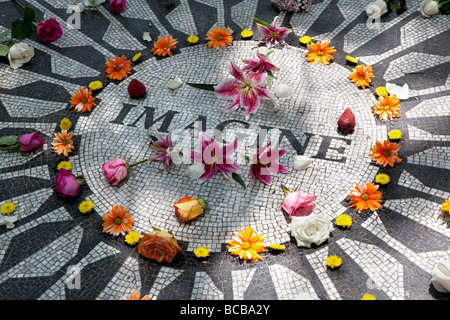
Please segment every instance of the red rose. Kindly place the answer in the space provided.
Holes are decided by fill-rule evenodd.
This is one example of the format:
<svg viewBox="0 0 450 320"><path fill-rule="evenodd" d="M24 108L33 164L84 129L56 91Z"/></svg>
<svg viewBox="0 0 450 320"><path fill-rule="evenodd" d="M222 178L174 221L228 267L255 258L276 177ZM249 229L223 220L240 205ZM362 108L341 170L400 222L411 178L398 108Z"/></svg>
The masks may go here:
<svg viewBox="0 0 450 320"><path fill-rule="evenodd" d="M54 19L52 18L47 20L39 22L39 23L37 27L37 33L40 39L44 42L50 42L54 41L58 39L62 36L63 32L60 26L60 24Z"/></svg>
<svg viewBox="0 0 450 320"><path fill-rule="evenodd" d="M138 252L143 256L151 260L154 260L160 263L163 261L169 263L170 263L177 253L182 250L179 246L176 240L173 235L167 232L158 230L148 234L144 232L141 232L142 237L138 246Z"/></svg>
<svg viewBox="0 0 450 320"><path fill-rule="evenodd" d="M65 198L67 196L77 196L79 192L80 187L78 182L74 175L62 167L58 172L58 175L55 182L57 191L61 196Z"/></svg>
<svg viewBox="0 0 450 320"><path fill-rule="evenodd" d="M128 92L131 97L136 98L141 97L146 94L146 89L145 85L136 79L133 79L128 86Z"/></svg>
<svg viewBox="0 0 450 320"><path fill-rule="evenodd" d="M110 7L111 11L113 11L119 13L123 12L124 9L126 5L126 0L110 0Z"/></svg>

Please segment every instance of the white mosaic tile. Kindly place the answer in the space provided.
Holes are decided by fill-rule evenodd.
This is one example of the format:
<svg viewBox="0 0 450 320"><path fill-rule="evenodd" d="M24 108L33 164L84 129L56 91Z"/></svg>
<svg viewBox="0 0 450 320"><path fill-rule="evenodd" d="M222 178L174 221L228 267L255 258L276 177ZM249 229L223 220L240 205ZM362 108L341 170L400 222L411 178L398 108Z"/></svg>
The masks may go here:
<svg viewBox="0 0 450 320"><path fill-rule="evenodd" d="M154 281L149 293L148 293L150 300L156 300L158 297L160 292L185 271L183 270L179 270L167 267L161 267L161 268L155 280Z"/></svg>
<svg viewBox="0 0 450 320"><path fill-rule="evenodd" d="M416 140L437 141L450 141L450 136L446 135L442 135L432 134L423 130L417 128L411 125L408 125L408 129L409 139L412 140Z"/></svg>
<svg viewBox="0 0 450 320"><path fill-rule="evenodd" d="M253 268L251 269L239 270L235 270L231 271L232 280L233 286L233 300L244 300L245 291L247 290L250 284L257 269Z"/></svg>
<svg viewBox="0 0 450 320"><path fill-rule="evenodd" d="M448 155L450 151L450 147L441 146L436 146L429 149L426 149L412 155L408 156L408 163L445 169L450 170L450 164L448 161Z"/></svg>
<svg viewBox="0 0 450 320"><path fill-rule="evenodd" d="M278 264L269 266L269 272L276 289L277 295L279 300L292 300L296 296L302 293L306 293L318 299L314 289L309 281L305 278L286 267Z"/></svg>
<svg viewBox="0 0 450 320"><path fill-rule="evenodd" d="M252 30L254 23L254 17L257 8L258 2L253 0L245 0L231 7L231 17L234 22L242 29Z"/></svg>
<svg viewBox="0 0 450 320"><path fill-rule="evenodd" d="M150 7L145 1L128 1L126 5L126 9L120 14L124 16L122 17L140 19L150 21L153 26L160 32L160 36L165 36L171 34L167 30L159 20L156 15Z"/></svg>
<svg viewBox="0 0 450 320"><path fill-rule="evenodd" d="M449 196L448 192L446 192L433 188L426 186L411 174L405 170L406 171L403 171L398 181L398 185L406 187L415 190L429 194L431 196L436 196L438 197L447 199Z"/></svg>
<svg viewBox="0 0 450 320"><path fill-rule="evenodd" d="M450 116L450 108L447 107L450 105L450 95L436 98L428 99L420 103L405 113L406 117L411 118L441 117Z"/></svg>
<svg viewBox="0 0 450 320"><path fill-rule="evenodd" d="M188 35L196 35L198 34L194 19L191 12L188 1L186 0L180 0L180 4L176 7L165 17L167 21L171 24L174 29L182 32Z"/></svg>
<svg viewBox="0 0 450 320"><path fill-rule="evenodd" d="M209 275L205 272L196 272L194 285L191 296L191 300L224 300L224 295L217 287L213 282Z"/></svg>

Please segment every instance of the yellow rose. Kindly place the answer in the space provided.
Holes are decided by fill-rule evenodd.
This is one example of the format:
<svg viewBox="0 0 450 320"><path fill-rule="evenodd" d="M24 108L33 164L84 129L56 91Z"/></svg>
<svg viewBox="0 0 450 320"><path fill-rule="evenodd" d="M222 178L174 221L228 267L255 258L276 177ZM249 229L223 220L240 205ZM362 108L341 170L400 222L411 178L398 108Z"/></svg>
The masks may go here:
<svg viewBox="0 0 450 320"><path fill-rule="evenodd" d="M182 223L193 219L201 215L206 207L206 203L199 197L199 199L191 197L185 197L174 203L175 213Z"/></svg>

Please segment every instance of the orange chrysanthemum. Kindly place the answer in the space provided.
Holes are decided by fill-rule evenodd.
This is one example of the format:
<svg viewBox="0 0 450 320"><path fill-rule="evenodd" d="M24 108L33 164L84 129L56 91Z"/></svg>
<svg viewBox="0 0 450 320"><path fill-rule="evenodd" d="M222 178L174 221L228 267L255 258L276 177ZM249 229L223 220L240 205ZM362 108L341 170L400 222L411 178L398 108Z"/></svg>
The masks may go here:
<svg viewBox="0 0 450 320"><path fill-rule="evenodd" d="M103 228L103 232L110 233L114 236L122 235L133 230L132 226L135 222L130 218L132 218L132 214L127 214L128 207L114 205L109 211L102 216L104 223L102 224Z"/></svg>
<svg viewBox="0 0 450 320"><path fill-rule="evenodd" d="M400 108L400 100L396 98L395 99L395 95L389 95L385 97L379 97L379 100L374 104L375 106L372 111L373 116L374 115L378 115L379 119L382 120L387 120L387 119L391 120L395 117L398 117L400 114L399 110Z"/></svg>
<svg viewBox="0 0 450 320"><path fill-rule="evenodd" d="M133 288L132 293L130 296L121 298L121 300L149 300L149 296L147 295L143 296L145 297L140 298L140 292L136 292Z"/></svg>
<svg viewBox="0 0 450 320"><path fill-rule="evenodd" d="M130 74L133 68L131 66L131 61L127 60L125 56L120 57L116 56L115 60L111 59L108 59L108 62L105 64L107 76L109 79L116 80L121 80L124 78L128 77L128 74Z"/></svg>
<svg viewBox="0 0 450 320"><path fill-rule="evenodd" d="M328 64L330 61L334 59L331 55L332 53L336 53L336 50L332 47L328 47L330 42L328 41L324 41L323 43L319 42L315 44L308 44L307 47L311 50L308 52L304 54L308 57L306 57L306 61L310 62L312 64L316 64L321 63L324 65Z"/></svg>
<svg viewBox="0 0 450 320"><path fill-rule="evenodd" d="M262 243L265 239L260 237L261 235L257 234L253 235L254 229L246 226L245 232L241 230L233 233L233 240L230 241L227 247L229 252L233 255L238 255L241 259L254 261L261 260L261 257L257 254L266 251Z"/></svg>
<svg viewBox="0 0 450 320"><path fill-rule="evenodd" d="M158 41L154 43L154 47L151 51L156 55L160 56L164 56L169 55L171 58L172 54L171 50L176 48L176 44L178 43L177 39L173 39L172 35L169 35L165 37L158 37Z"/></svg>
<svg viewBox="0 0 450 320"><path fill-rule="evenodd" d="M76 111L81 112L86 112L86 111L90 112L93 106L97 105L93 102L96 98L92 97L92 90L87 88L88 87L81 88L80 86L79 91L74 91L74 93L72 97L71 98L71 108L74 108Z"/></svg>
<svg viewBox="0 0 450 320"><path fill-rule="evenodd" d="M382 193L378 189L379 186L371 183L364 184L360 184L356 183L356 188L351 190L349 194L352 198L350 202L351 207L356 207L356 209L359 213L363 210L370 209L372 212L382 207L380 203L381 201Z"/></svg>
<svg viewBox="0 0 450 320"><path fill-rule="evenodd" d="M207 34L206 40L210 40L207 43L208 47L217 49L232 45L233 38L231 34L232 33L230 29L223 27L216 26L216 27L211 29Z"/></svg>
<svg viewBox="0 0 450 320"><path fill-rule="evenodd" d="M372 159L374 161L378 164L385 166L389 164L392 168L397 161L398 164L402 160L398 157L397 152L401 147L394 143L387 140L382 143L377 140L375 144L371 149L371 153L369 155Z"/></svg>
<svg viewBox="0 0 450 320"><path fill-rule="evenodd" d="M68 153L72 151L74 147L72 139L73 135L73 132L68 133L67 130L63 130L59 133L55 133L55 137L52 143L52 149L56 151L59 154L63 154L68 157Z"/></svg>
<svg viewBox="0 0 450 320"><path fill-rule="evenodd" d="M370 78L376 77L373 75L373 71L371 66L359 65L353 71L350 75L349 77L350 81L354 83L356 87L362 87L363 89L370 84L371 80Z"/></svg>

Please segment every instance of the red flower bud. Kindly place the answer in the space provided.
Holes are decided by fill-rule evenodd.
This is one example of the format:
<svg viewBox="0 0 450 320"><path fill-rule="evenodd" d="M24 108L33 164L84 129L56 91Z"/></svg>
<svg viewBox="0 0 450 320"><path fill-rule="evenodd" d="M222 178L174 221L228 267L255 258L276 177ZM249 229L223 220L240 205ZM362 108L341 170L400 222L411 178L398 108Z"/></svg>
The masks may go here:
<svg viewBox="0 0 450 320"><path fill-rule="evenodd" d="M354 128L356 124L355 117L352 111L348 108L347 107L339 119L338 122L338 126L341 130L346 131L352 131Z"/></svg>
<svg viewBox="0 0 450 320"><path fill-rule="evenodd" d="M136 79L133 79L130 83L128 87L128 92L130 96L134 98L138 98L144 96L146 92L146 88L145 85Z"/></svg>

